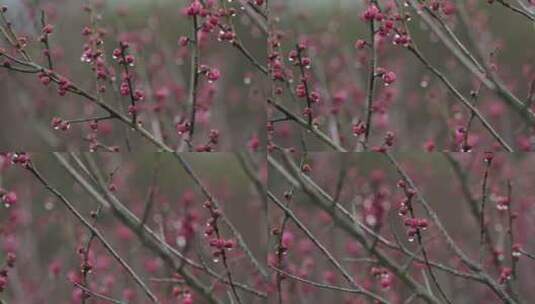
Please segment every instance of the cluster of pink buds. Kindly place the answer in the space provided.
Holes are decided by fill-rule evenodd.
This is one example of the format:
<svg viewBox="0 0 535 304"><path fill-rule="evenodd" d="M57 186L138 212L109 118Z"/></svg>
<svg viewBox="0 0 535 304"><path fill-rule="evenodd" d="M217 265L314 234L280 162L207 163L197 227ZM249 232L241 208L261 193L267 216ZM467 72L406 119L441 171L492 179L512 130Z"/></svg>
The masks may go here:
<svg viewBox="0 0 535 304"><path fill-rule="evenodd" d="M494 158L494 153L492 152L485 152L484 155L484 162L489 165L491 164Z"/></svg>
<svg viewBox="0 0 535 304"><path fill-rule="evenodd" d="M43 71L44 72L39 72L37 75L39 79L39 80L42 84L46 86L51 83L52 80L50 76L47 72Z"/></svg>
<svg viewBox="0 0 535 304"><path fill-rule="evenodd" d="M235 242L234 240L216 239L211 239L209 243L210 246L216 249L220 250L224 249L228 250L232 250L235 246Z"/></svg>
<svg viewBox="0 0 535 304"><path fill-rule="evenodd" d="M58 117L53 117L51 123L52 128L55 130L59 130L66 131L70 129L70 122L66 120L64 120Z"/></svg>
<svg viewBox="0 0 535 304"><path fill-rule="evenodd" d="M14 253L10 252L9 252L6 257L5 266L1 269L0 270L0 293L4 291L7 285L8 281L8 271L9 269L14 267L16 259L16 255Z"/></svg>
<svg viewBox="0 0 535 304"><path fill-rule="evenodd" d="M378 68L377 71L377 75L381 77L385 85L385 86L389 86L394 83L397 79L397 75L392 71L388 71L383 68Z"/></svg>
<svg viewBox="0 0 535 304"><path fill-rule="evenodd" d="M306 50L306 46L303 44L299 44L297 50L291 50L289 53L289 60L292 64L304 67L305 69L309 69L311 66L312 61L311 61L310 57L304 56L303 57L301 53Z"/></svg>
<svg viewBox="0 0 535 304"><path fill-rule="evenodd" d="M182 37L179 37L178 41L178 45L182 47L187 47L190 42L190 38L185 36L180 36Z"/></svg>
<svg viewBox="0 0 535 304"><path fill-rule="evenodd" d="M373 146L372 151L376 152L385 153L388 149L392 147L394 143L395 137L394 133L390 131L387 131L385 135L383 144L380 146L374 147Z"/></svg>
<svg viewBox="0 0 535 304"><path fill-rule="evenodd" d="M502 211L507 211L509 208L511 202L510 198L509 198L505 196L498 196L500 197L496 198L496 206L497 210Z"/></svg>
<svg viewBox="0 0 535 304"><path fill-rule="evenodd" d="M512 249L512 253L513 259L519 260L518 259L522 254L522 246L520 244L516 243L517 244L513 244Z"/></svg>
<svg viewBox="0 0 535 304"><path fill-rule="evenodd" d="M408 47L409 46L411 42L411 38L406 34L395 34L394 36L393 43L396 45L400 45L406 47Z"/></svg>
<svg viewBox="0 0 535 304"><path fill-rule="evenodd" d="M316 91L312 91L309 96L310 100L314 103L319 103L321 99L321 97L320 93Z"/></svg>
<svg viewBox="0 0 535 304"><path fill-rule="evenodd" d="M304 83L300 84L296 87L296 96L300 98L303 98L307 97L306 94L306 88ZM319 103L321 98L321 96L318 92L314 91L312 91L308 97L313 103Z"/></svg>
<svg viewBox="0 0 535 304"><path fill-rule="evenodd" d="M371 4L366 8L362 14L362 17L364 20L369 22L374 20L378 21L382 21L384 19L384 15L382 14L377 6L373 4Z"/></svg>
<svg viewBox="0 0 535 304"><path fill-rule="evenodd" d="M457 8L453 2L447 0L442 2L442 12L447 16L455 14L457 10Z"/></svg>
<svg viewBox="0 0 535 304"><path fill-rule="evenodd" d="M357 122L352 125L352 132L354 136L358 137L366 133L366 128L365 123L359 120L358 122Z"/></svg>
<svg viewBox="0 0 535 304"><path fill-rule="evenodd" d="M375 278L379 279L380 286L384 289L388 289L392 286L393 278L392 274L385 268L379 267L372 267L371 269L371 273Z"/></svg>
<svg viewBox="0 0 535 304"><path fill-rule="evenodd" d="M185 9L185 13L189 16L194 16L198 15L202 12L203 8L203 6L200 1L196 0L195 0Z"/></svg>
<svg viewBox="0 0 535 304"><path fill-rule="evenodd" d="M133 95L135 101L143 101L145 97L144 92L143 90L139 89L135 89Z"/></svg>
<svg viewBox="0 0 535 304"><path fill-rule="evenodd" d="M121 41L120 44L119 48L114 49L112 53L112 58L118 62L120 64L129 66L133 66L135 62L135 58L134 56L130 54L126 54L127 49L129 48L129 44L127 42Z"/></svg>
<svg viewBox="0 0 535 304"><path fill-rule="evenodd" d="M179 136L188 133L191 127L191 123L187 121L181 121L183 122L176 123L175 128L176 131Z"/></svg>
<svg viewBox="0 0 535 304"><path fill-rule="evenodd" d="M26 167L30 165L30 157L28 153L24 152L17 152L19 153L14 153L11 157L11 162L12 160L13 164L22 165L20 166Z"/></svg>
<svg viewBox="0 0 535 304"><path fill-rule="evenodd" d="M8 208L16 204L18 199L16 193L12 191L7 191L3 189L0 188L0 196L1 200L6 208Z"/></svg>
<svg viewBox="0 0 535 304"><path fill-rule="evenodd" d="M277 53L275 54L274 54L269 58L271 73L273 80L284 81L286 73L286 72L283 67L283 64L278 53Z"/></svg>
<svg viewBox="0 0 535 304"><path fill-rule="evenodd" d="M412 200L416 194L416 191L408 186L404 180L400 180L397 184L398 187L404 191L405 197L401 201L399 205L399 215L404 218L404 224L408 229L407 231L408 239L410 242L414 241L420 231L426 230L429 226L427 219L414 217L411 211L412 205L411 207Z"/></svg>
<svg viewBox="0 0 535 304"><path fill-rule="evenodd" d="M202 64L199 68L199 73L205 75L207 78L209 83L213 83L221 78L221 73L219 69L217 68L210 68L209 66Z"/></svg>
<svg viewBox="0 0 535 304"><path fill-rule="evenodd" d="M214 151L214 147L210 144L200 144L195 147L195 152L212 152Z"/></svg>
<svg viewBox="0 0 535 304"><path fill-rule="evenodd" d="M212 14L208 15L208 11L204 10L203 11L200 15L203 17L207 17L203 23L201 27L201 31L204 33L210 33L214 31L215 29L219 27L220 23L219 17L223 15L222 13L220 14ZM218 37L218 41L222 41L221 37ZM224 32L228 30L222 30Z"/></svg>
<svg viewBox="0 0 535 304"><path fill-rule="evenodd" d="M425 230L427 229L429 224L427 220L422 218L406 218L404 221L404 225L408 228L407 233L408 235L408 239L411 243L415 239L417 235L420 230Z"/></svg>
<svg viewBox="0 0 535 304"><path fill-rule="evenodd" d="M110 72L102 56L101 57L98 50L93 56L97 59L94 60L95 64L95 71L97 79L105 80L109 77ZM99 88L100 92L104 92L105 90L105 86L101 86L101 88Z"/></svg>
<svg viewBox="0 0 535 304"><path fill-rule="evenodd" d="M360 50L364 48L364 47L368 45L367 41L362 39L358 39L355 43L355 48L356 48Z"/></svg>
<svg viewBox="0 0 535 304"><path fill-rule="evenodd" d="M65 96L67 92L71 87L72 83L68 79L64 77L60 77L58 81L58 94L61 96Z"/></svg>
<svg viewBox="0 0 535 304"><path fill-rule="evenodd" d="M503 267L500 272L499 279L500 280L498 280L500 284L503 284L512 278L513 272L511 268L507 267Z"/></svg>
<svg viewBox="0 0 535 304"><path fill-rule="evenodd" d="M405 197L401 200L399 208L399 215L402 216L407 216L409 211L409 203L410 205L412 199L415 195L416 194L415 190L407 186L406 182L404 180L400 180L397 184L397 187L403 190L405 194Z"/></svg>
<svg viewBox="0 0 535 304"><path fill-rule="evenodd" d="M42 29L42 35L39 40L43 42L46 41L47 38L46 37L52 33L54 29L54 26L50 24L46 24Z"/></svg>
<svg viewBox="0 0 535 304"><path fill-rule="evenodd" d="M208 80L209 83L212 83L218 80L221 76L220 70L216 68L211 68L213 69L209 69L206 73L206 76Z"/></svg>
<svg viewBox="0 0 535 304"><path fill-rule="evenodd" d="M209 244L214 250L212 253L213 261L217 263L221 258L225 259L225 251L229 251L236 247L234 240L226 240L221 237L217 223L222 213L216 208L212 202L208 201L202 205L209 210L210 216L206 224L206 228L204 233L206 237L210 238Z"/></svg>
<svg viewBox="0 0 535 304"><path fill-rule="evenodd" d="M231 30L222 30L219 32L218 39L220 41L224 41L232 43L235 41L236 37L236 33Z"/></svg>
<svg viewBox="0 0 535 304"><path fill-rule="evenodd" d="M172 292L173 296L177 298L181 298L181 302L179 303L186 304L191 304L193 303L193 299L192 295L188 289L177 286L173 288ZM178 278L179 280L182 278Z"/></svg>
<svg viewBox="0 0 535 304"><path fill-rule="evenodd" d="M47 35L52 33L54 28L53 25L49 24L48 24L44 26L42 30L43 34L47 34Z"/></svg>

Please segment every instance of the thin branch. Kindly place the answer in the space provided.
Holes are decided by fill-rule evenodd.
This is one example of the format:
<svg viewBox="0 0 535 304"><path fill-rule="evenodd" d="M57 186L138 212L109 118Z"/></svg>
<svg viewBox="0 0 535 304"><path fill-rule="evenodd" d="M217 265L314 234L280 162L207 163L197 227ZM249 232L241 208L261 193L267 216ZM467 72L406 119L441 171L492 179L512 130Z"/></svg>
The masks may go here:
<svg viewBox="0 0 535 304"><path fill-rule="evenodd" d="M47 60L49 69L51 70L53 69L53 65L49 41L49 35L48 33L44 33L42 34L42 38L41 40L45 47L44 53ZM47 24L46 23L46 15L44 10L41 10L41 25L43 29L44 29Z"/></svg>
<svg viewBox="0 0 535 304"><path fill-rule="evenodd" d="M139 229L140 220L108 191L106 186L102 184L103 180L99 180L99 185L103 195L98 191L70 165L64 157L58 152L53 154L65 171L92 197L99 203L103 205L109 205L117 218L137 235L145 246L157 254L173 269L179 272L186 281L188 285L206 299L210 304L221 303L210 294L206 287L191 273L179 266L175 259L177 258L191 266L197 269L202 269L202 266L187 258L164 241L159 238L159 236L145 225L143 229Z"/></svg>
<svg viewBox="0 0 535 304"><path fill-rule="evenodd" d="M241 234L238 230L232 223L226 215L219 203L216 199L210 192L198 176L193 170L189 163L186 161L182 155L177 153L173 153L174 158L179 162L181 166L194 182L201 191L201 192L206 198L206 199L221 211L221 217L226 226L230 229L232 233L237 240L239 245L249 258L257 270L262 274L264 278L268 277L267 273L263 267L253 254Z"/></svg>
<svg viewBox="0 0 535 304"><path fill-rule="evenodd" d="M485 212L485 208L487 197L487 185L489 173L492 161L491 159L485 159L485 169L481 189L481 196L480 219L479 227L480 231L480 263L482 262L484 254L485 248L485 235L486 231Z"/></svg>
<svg viewBox="0 0 535 304"><path fill-rule="evenodd" d="M340 287L332 285L324 284L315 282L299 277L287 272L272 266L270 266L270 268L279 273L290 278L303 283L316 287L323 289L327 289L332 290L344 292L348 293L363 294L363 290L359 289L353 289ZM388 302L383 302L386 303L390 303Z"/></svg>
<svg viewBox="0 0 535 304"><path fill-rule="evenodd" d="M81 118L75 119L66 120L64 121L70 124L80 123L91 122L95 122L112 119L116 118L110 115L104 115L106 116L101 116L85 118Z"/></svg>
<svg viewBox="0 0 535 304"><path fill-rule="evenodd" d="M197 280L190 272L183 269L184 263L196 270L204 270L209 275L228 285L229 281L211 269L190 259L167 243L156 233L146 226L140 226L140 220L117 199L108 189L100 173L98 167L91 158L91 153L84 154L90 161L90 167L97 180L97 185L106 198L101 195L70 166L59 153L54 154L60 163L75 180L91 195L101 204L107 204L111 206L117 217L137 235L149 249L151 249L161 256L164 260L179 272L186 280L188 284L208 299L210 303L215 303L219 301L211 298L208 289ZM236 287L262 298L267 298L266 294L241 283L235 282ZM181 262L180 266L174 261L173 257L178 258Z"/></svg>
<svg viewBox="0 0 535 304"><path fill-rule="evenodd" d="M480 111L455 88L448 79L425 58L415 46L408 46L407 49L416 56L421 63L428 69L438 78L439 78L452 94L466 107L476 116L483 126L494 138L502 146L505 151L510 152L515 152L509 145L494 128L487 120Z"/></svg>
<svg viewBox="0 0 535 304"><path fill-rule="evenodd" d="M402 270L400 266L395 261L376 246L372 246L360 229L362 228L354 222L352 216L343 210L339 204L335 204L333 209L333 204L332 200L324 198L326 194L320 194L318 189L311 186L309 182L310 178L302 173L300 169L293 163L287 153L280 153L283 157L284 163L290 171L289 173L285 168L272 158L268 156L268 159L271 166L284 177L311 198L311 203L314 203L333 218L334 224L341 228L354 238L368 251L370 255L375 256L380 264L391 270L401 281L416 292L422 295L423 300L428 303L438 303L437 299L426 291L426 289L413 279L411 275ZM340 216L342 211L345 216Z"/></svg>
<svg viewBox="0 0 535 304"><path fill-rule="evenodd" d="M119 263L142 289L151 301L155 303L160 303L156 296L155 296L141 279L134 271L113 248L109 242L104 237L96 228L92 226L90 222L82 216L68 200L55 188L50 185L31 163L26 167L28 171L32 173L46 189L56 196L83 225L90 230L93 235L102 243L107 250Z"/></svg>
<svg viewBox="0 0 535 304"><path fill-rule="evenodd" d="M274 100L268 99L268 104L272 105L276 109L284 114L291 120L295 122L304 128L310 131L313 135L336 151L341 152L348 152L343 147L333 141L330 137L314 126L309 126L307 122L298 116L293 113L283 105L278 103Z"/></svg>
<svg viewBox="0 0 535 304"><path fill-rule="evenodd" d="M454 173L459 181L461 189L469 208L470 208L470 212L476 223L479 223L481 214L480 209L479 202L472 194L470 189L468 185L468 177L466 172L462 170L461 166L458 161L453 158L449 153L443 153L444 157L447 159L451 166ZM486 225L483 227L484 231L485 241L490 249L494 248L494 242L487 226ZM495 268L498 272L501 268L501 263L499 259L494 258L493 260Z"/></svg>
<svg viewBox="0 0 535 304"><path fill-rule="evenodd" d="M127 302L120 301L96 292L91 290L83 285L76 282L73 282L74 285L82 290L83 292L100 299L111 303L120 304L127 304Z"/></svg>
<svg viewBox="0 0 535 304"><path fill-rule="evenodd" d="M388 150L387 152L383 153L400 176L416 193L416 197L434 224L444 237L446 243L469 269L470 269L479 275L484 283L501 298L505 303L516 303L504 289L487 273L482 270L481 265L477 264L470 259L458 246L449 234L443 225L435 211L430 206L419 190L414 182Z"/></svg>
<svg viewBox="0 0 535 304"><path fill-rule="evenodd" d="M535 261L535 254L530 253L524 250L525 249L521 249L519 250L522 255L524 255L530 259Z"/></svg>
<svg viewBox="0 0 535 304"><path fill-rule="evenodd" d="M283 210L288 217L294 222L299 229L303 231L308 238L315 244L326 257L329 261L343 276L352 286L358 287L358 289L362 291L362 293L371 298L382 303L387 303L389 302L376 294L359 287L353 278L342 266L330 252L320 242L312 233L297 217L290 209L285 206L280 201L272 192L268 191L268 196L279 208Z"/></svg>
<svg viewBox="0 0 535 304"><path fill-rule="evenodd" d="M424 9L422 14L418 14L422 19L431 29L436 35L441 43L452 52L462 65L464 66L488 88L505 101L507 105L511 107L529 124L535 123L535 113L511 92L503 83L499 76L494 73L488 65L477 62L476 57L462 44L460 40L445 22L435 14L432 20L428 14L433 11ZM472 31L472 27L467 23L469 18L464 7L463 1L458 1L457 5L459 12L460 20L464 26L471 41L475 41L475 36ZM407 1L417 12L419 5L415 0ZM479 58L483 55L481 50L479 50ZM439 28L441 27L446 31L447 35ZM399 4L398 0L395 1Z"/></svg>
<svg viewBox="0 0 535 304"><path fill-rule="evenodd" d="M190 78L189 103L191 106L190 118L189 135L187 142L191 152L193 139L195 128L196 118L197 96L198 85L199 79L199 71L200 49L197 30L198 30L198 22L197 15L193 15L192 18L191 33L192 37L190 37L192 48L190 72Z"/></svg>
<svg viewBox="0 0 535 304"><path fill-rule="evenodd" d="M161 154L157 154L156 157L156 164L153 169L151 185L149 186L149 190L147 196L146 201L140 226L144 226L149 216L151 211L154 204L154 201L155 189L158 176L158 172L161 158Z"/></svg>
<svg viewBox="0 0 535 304"><path fill-rule="evenodd" d="M422 234L420 228L416 228L416 235L417 241L419 246L429 275L433 283L436 287L442 297L447 303L452 304L452 302L447 295L439 283L431 266L430 266L428 254L426 248L423 243ZM416 219L415 211L413 207L412 202L413 196L409 194L409 188L404 188L405 193L406 197L406 203L409 211L410 219Z"/></svg>
<svg viewBox="0 0 535 304"><path fill-rule="evenodd" d="M509 3L504 0L497 0L498 3L512 11L528 19L533 22L535 22L535 16Z"/></svg>
<svg viewBox="0 0 535 304"><path fill-rule="evenodd" d="M410 45L406 46L406 49L410 52L430 71L437 77L456 98L476 116L483 126L500 144L507 152L513 152L513 149L509 145L499 134L478 109L458 91L458 89L453 86L448 78L427 60L419 50L413 41ZM402 19L406 33L411 37L412 37L408 26L405 19ZM396 3L400 12L403 12L403 6L399 0Z"/></svg>
<svg viewBox="0 0 535 304"><path fill-rule="evenodd" d="M312 107L311 109L312 101L310 95L310 91L309 87L307 74L306 74L304 65L303 60L303 53L302 55L303 50L298 43L296 46L297 57L298 59L297 65L298 64L301 77L301 83L303 84L305 93L306 95L306 103L308 111L307 114L307 120L309 128L312 128Z"/></svg>
<svg viewBox="0 0 535 304"><path fill-rule="evenodd" d="M364 138L362 142L363 148L366 151L371 129L372 118L373 112L373 101L375 93L375 86L377 59L377 53L375 45L375 20L369 20L369 30L370 40L369 44L370 48L370 55L368 75L368 80L366 112L366 120ZM374 5L378 8L376 0L372 0L370 5Z"/></svg>

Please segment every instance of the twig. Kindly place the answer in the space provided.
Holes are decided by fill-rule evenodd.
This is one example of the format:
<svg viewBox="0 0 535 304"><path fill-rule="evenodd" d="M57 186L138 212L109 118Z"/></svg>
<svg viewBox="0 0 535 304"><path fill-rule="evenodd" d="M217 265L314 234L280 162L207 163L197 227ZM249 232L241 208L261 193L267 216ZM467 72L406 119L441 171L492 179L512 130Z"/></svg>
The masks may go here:
<svg viewBox="0 0 535 304"><path fill-rule="evenodd" d="M449 234L438 217L434 210L432 210L429 204L418 189L414 182L399 164L389 151L384 153L384 154L394 168L403 179L416 193L416 197L426 212L443 236L446 243L469 269L470 269L479 275L482 281L502 299L505 303L516 303L504 289L487 273L482 270L481 266L472 261L458 246Z"/></svg>
<svg viewBox="0 0 535 304"><path fill-rule="evenodd" d="M276 109L284 114L291 120L297 123L304 128L310 131L316 137L323 142L328 145L333 149L339 152L348 152L343 147L334 142L331 138L316 127L312 126L309 126L307 122L298 116L293 113L283 105L278 103L274 100L268 99L268 104L272 105Z"/></svg>
<svg viewBox="0 0 535 304"><path fill-rule="evenodd" d="M197 93L199 78L199 71L200 49L197 30L198 30L198 24L197 15L193 15L192 18L191 40L192 48L190 72L189 103L191 105L190 120L189 133L187 142L191 152L193 139L195 129L196 117L197 97Z"/></svg>
<svg viewBox="0 0 535 304"><path fill-rule="evenodd" d="M117 218L134 232L141 240L143 244L157 254L173 269L178 271L186 281L188 285L194 289L210 303L221 303L217 299L210 295L206 288L195 276L185 269L177 265L175 258L177 258L196 269L203 269L200 265L189 259L176 250L167 243L160 239L159 236L145 225L143 229L139 229L140 220L110 193L101 179L97 177L101 192L97 191L91 184L74 169L60 153L54 153L53 155L68 174L92 197L99 203L103 205L109 205Z"/></svg>
<svg viewBox="0 0 535 304"><path fill-rule="evenodd" d="M294 164L286 153L281 153L285 165L291 171L289 172L280 164L268 155L269 164L279 173L311 198L311 203L314 203L333 218L334 224L341 228L354 238L373 256L377 258L378 262L390 270L404 283L416 292L420 294L423 300L428 303L438 303L438 301L433 295L428 293L426 289L413 279L411 275L403 271L399 265L375 245L373 248L360 229L362 229L362 225L356 224L352 216L345 211L339 204L334 204L334 209L332 199L325 198L326 194L320 194L320 190L313 187L310 183L310 178L302 173L298 167Z"/></svg>
<svg viewBox="0 0 535 304"><path fill-rule="evenodd" d="M89 229L104 246L108 252L112 255L142 289L152 302L156 303L160 303L156 296L154 295L141 279L133 270L113 248L104 237L96 228L92 226L90 222L82 216L68 200L56 189L50 185L46 181L32 164L30 164L25 168L35 176L44 187L58 198L85 227Z"/></svg>
<svg viewBox="0 0 535 304"><path fill-rule="evenodd" d="M410 52L430 71L438 78L457 99L475 115L482 124L485 129L497 140L504 149L509 152L513 152L513 149L509 145L498 133L494 128L486 119L481 112L464 97L451 83L448 78L430 63L422 54L414 43L412 43L405 48ZM411 37L410 31L405 19L402 19L407 34ZM403 12L403 6L398 0L396 3L400 12Z"/></svg>
<svg viewBox="0 0 535 304"><path fill-rule="evenodd" d="M83 284L87 286L88 285L87 280L87 276L90 270L91 265L89 265L89 254L93 241L96 236L93 232L90 232L90 235L88 240L84 251L83 252L82 278L82 280ZM102 206L99 206L99 207L96 212L91 214L93 218L93 224L91 225L95 225ZM86 304L86 299L85 295L82 295L82 304Z"/></svg>
<svg viewBox="0 0 535 304"><path fill-rule="evenodd" d="M273 269L273 270L297 281L319 288L340 291L348 293L363 294L363 290L359 289L353 289L340 287L331 285L314 282L294 275L282 270L272 266L269 267ZM385 303L390 303L388 302L382 302Z"/></svg>
<svg viewBox="0 0 535 304"><path fill-rule="evenodd" d="M424 22L427 24L436 35L441 43L446 46L465 67L475 76L480 79L485 86L505 101L507 105L511 107L529 124L535 123L535 113L519 99L504 85L502 80L492 70L488 65L477 62L476 57L472 55L446 23L435 14L434 18L447 33L449 38L445 35L427 14L431 10L423 10L424 14L419 14ZM463 24L471 41L474 41L475 36L472 31L472 27L467 23L468 17L465 10L463 1L458 1L457 5L459 12L460 20ZM413 0L407 2L415 9L419 5ZM483 55L481 50L479 50L479 58Z"/></svg>
<svg viewBox="0 0 535 304"><path fill-rule="evenodd" d="M136 103L137 99L134 95L134 86L132 82L132 77L134 76L130 72L128 67L129 65L126 58L126 51L129 45L125 42L120 42L121 60L120 64L123 66L123 70L125 74L124 78L126 78L127 83L128 87L131 105L132 117L132 124L137 125L137 114Z"/></svg>
<svg viewBox="0 0 535 304"><path fill-rule="evenodd" d="M306 94L307 116L307 120L309 128L309 129L312 128L312 107L311 109L312 102L311 100L307 74L306 74L304 65L302 52L303 50L299 44L297 44L296 47L297 56L298 60L297 64L298 64L301 77L301 83L303 84L305 93Z"/></svg>
<svg viewBox="0 0 535 304"><path fill-rule="evenodd" d="M326 257L329 261L342 275L352 286L358 287L358 289L362 291L362 293L371 298L382 303L389 303L385 299L374 293L366 290L361 287L359 287L353 278L342 266L336 259L316 237L312 233L296 216L290 209L285 206L280 201L272 192L268 191L268 196L279 208L283 210L288 217L293 221L300 230L304 232L307 237L313 242Z"/></svg>
<svg viewBox="0 0 535 304"><path fill-rule="evenodd" d="M52 70L53 68L53 64L52 60L50 47L49 42L49 34L45 32L43 32L41 41L42 41L45 47L44 53L47 59L49 69ZM46 21L46 15L44 10L41 10L41 25L43 29L47 26Z"/></svg>
<svg viewBox="0 0 535 304"><path fill-rule="evenodd" d="M487 185L490 167L492 162L492 158L485 158L485 169L481 189L481 193L482 193L481 197L480 220L479 226L480 230L480 263L482 262L485 249L485 235L486 231L485 214L485 208L487 197Z"/></svg>
<svg viewBox="0 0 535 304"><path fill-rule="evenodd" d="M468 178L467 173L462 170L460 165L449 153L443 153L444 157L447 159L451 166L454 173L458 179L461 187L461 189L469 208L472 215L477 224L479 225L480 218L481 214L479 202L472 194L469 188L468 183ZM486 245L489 248L494 248L494 242L487 226L486 225L482 228L485 230L484 233ZM499 259L494 258L493 260L495 268L498 272L501 268L501 263Z"/></svg>
<svg viewBox="0 0 535 304"><path fill-rule="evenodd" d="M156 182L158 177L158 173L161 156L158 153L156 156L156 164L153 169L152 177L152 181L147 195L146 201L140 226L144 226L149 216L152 209L152 207L154 203L154 198Z"/></svg>
<svg viewBox="0 0 535 304"><path fill-rule="evenodd" d="M528 19L533 22L535 22L535 16L534 16L527 12L503 0L497 0L498 3L516 13Z"/></svg>
<svg viewBox="0 0 535 304"><path fill-rule="evenodd" d="M416 236L419 247L425 262L426 268L431 279L433 283L436 287L442 297L447 303L452 304L452 302L447 295L439 283L437 279L431 266L430 266L428 254L426 248L423 243L423 240L420 228L416 228ZM415 211L412 204L413 195L410 195L409 190L410 188L405 187L404 190L406 197L406 203L408 208L409 214L411 219L416 219Z"/></svg>
<svg viewBox="0 0 535 304"><path fill-rule="evenodd" d="M182 155L177 153L173 153L174 158L175 158L201 191L208 201L221 211L221 217L226 226L230 229L232 233L237 240L239 245L249 258L257 270L267 279L267 273L261 265L260 263L254 256L240 233L228 218L225 213L222 209L219 203L213 195L209 192L207 188L198 176L193 170L189 163L186 161Z"/></svg>
<svg viewBox="0 0 535 304"><path fill-rule="evenodd" d="M369 28L370 40L369 44L370 48L370 55L368 76L368 80L366 114L366 118L364 138L362 142L363 149L366 150L371 130L371 126L373 111L373 101L375 93L375 84L377 60L377 54L375 46L375 20L369 20ZM377 0L372 0L371 5L377 6Z"/></svg>
<svg viewBox="0 0 535 304"><path fill-rule="evenodd" d="M79 288L84 292L99 299L107 301L111 303L120 304L126 304L128 303L118 300L112 298L101 294L91 290L76 282L73 282L74 285Z"/></svg>

